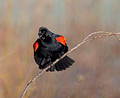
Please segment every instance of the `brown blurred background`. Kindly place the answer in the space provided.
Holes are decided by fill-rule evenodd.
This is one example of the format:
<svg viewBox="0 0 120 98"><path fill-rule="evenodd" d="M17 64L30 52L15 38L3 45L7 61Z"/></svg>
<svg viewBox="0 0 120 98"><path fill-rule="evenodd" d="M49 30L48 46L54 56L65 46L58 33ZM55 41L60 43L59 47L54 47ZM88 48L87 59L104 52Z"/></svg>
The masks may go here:
<svg viewBox="0 0 120 98"><path fill-rule="evenodd" d="M0 98L19 98L25 86L28 82L33 77L39 72L38 65L34 62L33 53L33 44L37 37L37 33L40 26L44 26L48 28L52 31L60 34L65 36L67 42L70 49L79 43L89 34L95 31L104 30L102 31L120 32L120 0L0 0ZM107 38L99 39L85 44L76 50L72 52L69 56L76 61L73 66L65 71L59 72L47 72L45 73L31 85L26 94L24 98L120 98L120 44L115 37L109 37Z"/></svg>

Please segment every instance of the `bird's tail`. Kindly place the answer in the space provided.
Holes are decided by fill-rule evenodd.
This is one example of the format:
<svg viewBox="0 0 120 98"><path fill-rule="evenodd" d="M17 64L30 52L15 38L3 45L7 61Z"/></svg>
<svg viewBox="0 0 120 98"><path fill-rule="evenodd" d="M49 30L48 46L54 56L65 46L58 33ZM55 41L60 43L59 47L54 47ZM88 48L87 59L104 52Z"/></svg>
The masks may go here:
<svg viewBox="0 0 120 98"><path fill-rule="evenodd" d="M51 71L51 72L56 70L57 71L67 70L65 69L68 68L75 62L75 61L69 57L67 56L66 56L63 58L54 65L50 67L47 71Z"/></svg>

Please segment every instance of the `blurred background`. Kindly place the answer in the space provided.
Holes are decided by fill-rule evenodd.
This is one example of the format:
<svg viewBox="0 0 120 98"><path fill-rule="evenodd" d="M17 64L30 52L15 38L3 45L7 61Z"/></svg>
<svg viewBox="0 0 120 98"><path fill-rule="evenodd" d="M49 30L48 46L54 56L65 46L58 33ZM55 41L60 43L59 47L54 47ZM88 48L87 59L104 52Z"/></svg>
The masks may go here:
<svg viewBox="0 0 120 98"><path fill-rule="evenodd" d="M33 56L33 42L39 37L37 35L39 27L44 26L48 28L52 31L59 34L63 35L66 39L66 41L70 49L75 46L79 43L89 34L93 32L101 30L106 31L116 32L120 32L120 0L43 0L0 0L0 98L19 98L26 84L39 72L38 66L35 62ZM75 64L66 70L61 72L46 72L33 83L28 90L24 97L27 98L120 98L120 43L116 39L113 35L113 37L104 38L95 40L87 43L83 45L76 50L72 52L69 56L75 60Z"/></svg>

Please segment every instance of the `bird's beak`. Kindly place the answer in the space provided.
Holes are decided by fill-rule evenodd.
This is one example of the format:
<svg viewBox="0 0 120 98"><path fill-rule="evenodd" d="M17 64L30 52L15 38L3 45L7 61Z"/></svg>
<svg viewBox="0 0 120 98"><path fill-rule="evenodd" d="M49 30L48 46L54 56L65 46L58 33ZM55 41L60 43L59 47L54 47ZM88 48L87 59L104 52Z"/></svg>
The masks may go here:
<svg viewBox="0 0 120 98"><path fill-rule="evenodd" d="M38 36L41 38L43 34L42 32L38 32Z"/></svg>

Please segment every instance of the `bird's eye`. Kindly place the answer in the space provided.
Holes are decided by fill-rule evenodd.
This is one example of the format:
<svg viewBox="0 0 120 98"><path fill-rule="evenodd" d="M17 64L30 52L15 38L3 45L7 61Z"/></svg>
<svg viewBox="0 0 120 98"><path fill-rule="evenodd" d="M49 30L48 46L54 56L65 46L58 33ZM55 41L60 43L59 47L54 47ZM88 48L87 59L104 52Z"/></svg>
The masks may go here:
<svg viewBox="0 0 120 98"><path fill-rule="evenodd" d="M47 30L46 29L42 29L41 31L43 34L47 32Z"/></svg>

